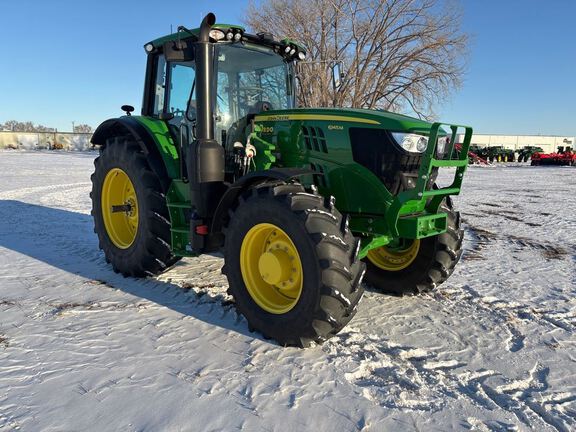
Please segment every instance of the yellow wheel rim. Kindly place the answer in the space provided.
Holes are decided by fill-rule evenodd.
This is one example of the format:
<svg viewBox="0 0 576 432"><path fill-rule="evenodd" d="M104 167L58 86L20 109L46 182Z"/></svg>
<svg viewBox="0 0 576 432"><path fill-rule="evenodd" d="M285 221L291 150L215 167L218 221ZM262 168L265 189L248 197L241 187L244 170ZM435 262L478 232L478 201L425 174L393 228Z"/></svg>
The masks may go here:
<svg viewBox="0 0 576 432"><path fill-rule="evenodd" d="M139 223L138 204L136 193L133 185L127 174L121 168L114 168L109 171L104 180L102 189L101 200L102 215L106 231L110 239L115 246L121 249L127 249L132 245L136 237Z"/></svg>
<svg viewBox="0 0 576 432"><path fill-rule="evenodd" d="M385 246L370 250L367 255L370 262L379 268L386 271L399 271L404 269L414 262L418 254L420 247L420 240L416 239L409 246L403 249L389 249Z"/></svg>
<svg viewBox="0 0 576 432"><path fill-rule="evenodd" d="M269 223L260 223L251 228L243 239L240 252L240 266L243 279L248 292L252 298L261 308L270 313L277 314L283 314L294 308L298 301L302 292L303 282L303 274L302 265L298 251L291 239L281 228Z"/></svg>

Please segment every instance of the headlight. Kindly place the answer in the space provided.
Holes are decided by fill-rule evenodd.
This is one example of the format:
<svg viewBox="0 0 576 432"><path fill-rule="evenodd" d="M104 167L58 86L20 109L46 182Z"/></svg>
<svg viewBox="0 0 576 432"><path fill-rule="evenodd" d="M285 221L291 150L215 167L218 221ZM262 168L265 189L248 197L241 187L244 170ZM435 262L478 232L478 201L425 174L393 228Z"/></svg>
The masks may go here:
<svg viewBox="0 0 576 432"><path fill-rule="evenodd" d="M426 149L428 145L428 137L422 135L407 133L403 133L393 132L392 134L397 143L405 150L411 152L423 153Z"/></svg>

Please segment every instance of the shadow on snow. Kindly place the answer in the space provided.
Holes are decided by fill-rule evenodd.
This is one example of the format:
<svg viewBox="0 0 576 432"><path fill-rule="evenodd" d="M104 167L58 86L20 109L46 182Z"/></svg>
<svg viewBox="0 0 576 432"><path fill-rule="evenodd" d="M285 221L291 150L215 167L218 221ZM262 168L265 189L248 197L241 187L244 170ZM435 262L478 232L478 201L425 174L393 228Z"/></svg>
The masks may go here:
<svg viewBox="0 0 576 432"><path fill-rule="evenodd" d="M183 288L179 285L150 278L141 279L127 278L113 272L111 265L107 264L102 251L98 250L98 240L93 231L93 221L90 215L54 208L30 204L14 200L0 200L0 219L4 222L0 227L0 246L30 257L67 272L78 275L89 280L100 281L113 288L150 301L196 319L251 337L262 339L260 335L248 333L247 325L225 314L207 311L199 306L209 303L221 307L224 297L214 296L209 293L203 293L202 303L187 299L183 301Z"/></svg>

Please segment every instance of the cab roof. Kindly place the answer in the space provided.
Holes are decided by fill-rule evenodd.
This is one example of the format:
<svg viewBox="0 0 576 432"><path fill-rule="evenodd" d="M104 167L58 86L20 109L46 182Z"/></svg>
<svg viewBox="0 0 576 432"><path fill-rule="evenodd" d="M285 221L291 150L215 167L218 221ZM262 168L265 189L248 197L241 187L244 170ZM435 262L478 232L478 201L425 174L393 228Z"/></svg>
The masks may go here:
<svg viewBox="0 0 576 432"><path fill-rule="evenodd" d="M188 39L190 38L194 40L198 39L200 28L193 28L195 29L183 30L179 30L172 34L160 37L149 42L156 48L161 47L164 43L174 41ZM245 28L239 25L223 24L217 23L212 26L212 29L217 29L226 32L229 30L241 30L244 34Z"/></svg>
<svg viewBox="0 0 576 432"><path fill-rule="evenodd" d="M216 23L210 28L220 30L225 33L231 30L236 32L240 31L242 34L242 40L261 45L268 46L275 48L281 48L290 45L297 47L299 51L307 52L306 48L296 41L288 38L285 38L279 41L274 39L273 35L269 33L260 33L256 35L246 33L244 26L230 24ZM180 27L176 33L160 37L149 42L146 45L152 44L155 49L161 48L165 43L174 41L191 39L192 41L196 41L199 36L200 28L186 29Z"/></svg>

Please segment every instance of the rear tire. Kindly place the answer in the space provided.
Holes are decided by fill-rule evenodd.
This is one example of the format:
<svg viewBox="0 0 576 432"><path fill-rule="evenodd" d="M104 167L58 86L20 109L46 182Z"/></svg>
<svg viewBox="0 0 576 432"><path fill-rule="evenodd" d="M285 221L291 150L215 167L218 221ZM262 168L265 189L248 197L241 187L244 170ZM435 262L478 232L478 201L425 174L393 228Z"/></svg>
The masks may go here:
<svg viewBox="0 0 576 432"><path fill-rule="evenodd" d="M366 281L383 293L395 295L412 295L427 292L433 290L448 279L453 272L462 254L462 246L464 233L461 227L460 214L453 209L451 200L448 196L442 203L439 210L447 213L447 232L437 236L421 239L419 249L416 257L409 266L397 271L386 271L374 264L368 257L364 260L367 266Z"/></svg>
<svg viewBox="0 0 576 432"><path fill-rule="evenodd" d="M247 319L249 328L261 332L265 338L272 338L282 345L306 347L312 342L320 343L338 333L353 317L364 290L360 283L366 267L358 257L359 243L350 232L347 222L334 206L333 202L318 195L305 192L301 185L281 183L272 185L266 184L253 188L243 195L231 216L226 230L223 273L227 276L229 283L229 293L234 297L237 310ZM295 281L301 280L299 293L295 288L288 297L282 287L285 283L265 281L269 275L260 269L264 259L260 258L258 265L259 272L253 271L249 277L247 268L254 266L257 258L266 255L274 246L276 233L281 234L286 242L291 243L290 263L299 263L299 270L287 269L296 273ZM272 226L273 231L258 244L249 249L255 232ZM255 255L248 255L246 250L254 251Z"/></svg>
<svg viewBox="0 0 576 432"><path fill-rule="evenodd" d="M139 145L124 137L118 137L107 140L106 146L100 149L100 156L94 160L95 170L91 177L92 183L92 214L94 221L94 232L98 235L100 249L104 251L107 262L111 263L114 271L125 276L139 277L156 275L164 271L180 259L172 254L170 245L171 237L169 216L165 196L162 191L159 178L153 173L146 158ZM126 183L132 191L135 218L134 227L119 236L114 230L114 221L120 220L119 227L123 228L124 212L115 212L112 223L112 212L105 203L116 205L123 205L116 196L110 197L122 184L114 183L109 179L115 174L128 177Z"/></svg>

